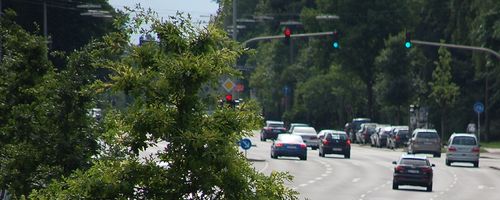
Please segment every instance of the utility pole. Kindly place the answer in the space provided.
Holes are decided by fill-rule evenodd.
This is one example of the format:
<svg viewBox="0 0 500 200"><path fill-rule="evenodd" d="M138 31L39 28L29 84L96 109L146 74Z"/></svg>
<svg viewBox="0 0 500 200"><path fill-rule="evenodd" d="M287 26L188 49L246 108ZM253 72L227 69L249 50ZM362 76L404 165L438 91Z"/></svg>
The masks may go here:
<svg viewBox="0 0 500 200"><path fill-rule="evenodd" d="M232 14L232 19L233 23L232 30L232 36L233 40L237 41L237 0L233 0L232 7L233 5Z"/></svg>
<svg viewBox="0 0 500 200"><path fill-rule="evenodd" d="M2 40L0 37L0 63L2 60L2 47L3 45ZM2 0L0 0L0 18L3 18L3 13L2 8L3 10L2 5Z"/></svg>
<svg viewBox="0 0 500 200"><path fill-rule="evenodd" d="M43 3L43 25L44 23L43 30L44 36L46 40L47 44L48 42L48 35L47 18L47 7L46 0L44 0Z"/></svg>

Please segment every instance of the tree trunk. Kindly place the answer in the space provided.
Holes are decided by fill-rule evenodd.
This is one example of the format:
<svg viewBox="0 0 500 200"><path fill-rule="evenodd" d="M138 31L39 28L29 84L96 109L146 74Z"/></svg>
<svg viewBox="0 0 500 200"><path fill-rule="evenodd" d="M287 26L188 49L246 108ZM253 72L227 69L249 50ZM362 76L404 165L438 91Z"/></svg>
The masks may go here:
<svg viewBox="0 0 500 200"><path fill-rule="evenodd" d="M374 120L373 103L373 83L372 81L368 81L367 84L367 91L368 109L368 113L367 113L370 119Z"/></svg>
<svg viewBox="0 0 500 200"><path fill-rule="evenodd" d="M442 108L441 111L441 131L440 129L441 135L441 141L442 143L444 139L445 127L445 122L446 116L445 118L446 109Z"/></svg>

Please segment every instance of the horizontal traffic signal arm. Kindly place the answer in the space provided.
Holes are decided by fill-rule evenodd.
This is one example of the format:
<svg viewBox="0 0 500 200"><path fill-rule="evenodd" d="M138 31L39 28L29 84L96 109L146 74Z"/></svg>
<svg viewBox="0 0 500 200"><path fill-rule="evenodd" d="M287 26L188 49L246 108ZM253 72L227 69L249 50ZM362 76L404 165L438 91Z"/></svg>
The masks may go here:
<svg viewBox="0 0 500 200"><path fill-rule="evenodd" d="M487 52L495 56L496 56L496 58L500 60L500 53L497 52L491 49L482 47L473 46L461 45L453 44L441 43L425 41L415 40L411 40L411 43L422 45L433 46L441 46L449 48L462 49L472 50L479 51Z"/></svg>
<svg viewBox="0 0 500 200"><path fill-rule="evenodd" d="M243 42L242 44L245 48L246 47L248 43L261 41L277 39L281 39L285 38L285 35L281 34L280 35L266 36L264 36L252 38ZM335 33L333 32L317 32L313 33L308 33L296 34L292 34L291 33L290 38L297 38L310 37L327 36L332 35Z"/></svg>

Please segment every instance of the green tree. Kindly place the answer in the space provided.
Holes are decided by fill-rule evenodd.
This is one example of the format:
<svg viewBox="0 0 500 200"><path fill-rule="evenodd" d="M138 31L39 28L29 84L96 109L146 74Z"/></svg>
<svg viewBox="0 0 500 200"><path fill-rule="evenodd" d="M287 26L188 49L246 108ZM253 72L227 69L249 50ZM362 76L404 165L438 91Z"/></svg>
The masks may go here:
<svg viewBox="0 0 500 200"><path fill-rule="evenodd" d="M0 110L1 114L0 120L0 189L6 189L16 198L29 194L31 190L45 187L54 179L70 174L75 169L88 167L90 163L90 157L95 154L97 148L92 121L87 114L88 109L92 106L93 97L88 87L93 81L92 74L96 72L92 66L83 65L76 55L67 58L69 63L65 70L57 71L47 57L48 50L44 38L29 33L13 22L15 15L12 11L8 11L0 21L0 27L3 53L0 65ZM82 61L87 57L81 56Z"/></svg>
<svg viewBox="0 0 500 200"><path fill-rule="evenodd" d="M35 191L30 197L34 199L125 199L129 198L136 199L296 199L296 192L284 186L284 182L292 178L285 173L273 173L269 176L256 172L234 143L262 124L258 107L252 101L242 104L238 110L220 106L211 116L206 114L205 105L198 94L203 84L214 84L223 75L236 73L232 67L237 57L243 53L242 49L227 37L226 33L211 25L203 29L198 29L192 26L190 21L180 16L171 18L167 21L161 21L148 12L139 9L131 20L133 24L127 25L128 20L120 19L121 31L109 35L94 45L98 54L93 58L113 70L112 81L98 85L101 90L123 91L133 99L126 110L117 110L109 113L105 125L106 129L102 139L113 151L104 151L90 169L77 171L70 176L49 185L47 189ZM158 37L158 42L149 42L139 46L133 46L127 42L127 34L137 29L142 21L152 23L149 33L153 33ZM166 167L161 167L155 159L140 160L137 152L160 140L169 141L167 148L158 152L156 159L164 163ZM108 55L122 55L109 59Z"/></svg>
<svg viewBox="0 0 500 200"><path fill-rule="evenodd" d="M430 97L434 99L435 103L440 107L441 127L441 139L443 140L446 131L445 126L447 114L448 109L451 108L456 101L456 99L459 94L459 88L456 84L452 82L452 78L451 69L452 69L451 62L451 54L445 47L440 47L439 52L439 61L435 62L436 66L432 76L434 80L430 83L431 91Z"/></svg>

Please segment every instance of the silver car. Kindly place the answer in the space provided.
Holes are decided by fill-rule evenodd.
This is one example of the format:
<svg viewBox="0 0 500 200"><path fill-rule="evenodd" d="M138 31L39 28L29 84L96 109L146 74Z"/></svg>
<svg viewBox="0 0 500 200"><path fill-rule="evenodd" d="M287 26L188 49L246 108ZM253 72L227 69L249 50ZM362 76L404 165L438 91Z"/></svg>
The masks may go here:
<svg viewBox="0 0 500 200"><path fill-rule="evenodd" d="M462 133L453 133L450 137L446 154L446 165L449 166L454 162L465 162L472 163L475 167L479 167L480 148L476 137L474 134Z"/></svg>
<svg viewBox="0 0 500 200"><path fill-rule="evenodd" d="M423 153L428 154L433 154L434 157L441 157L441 141L437 132L435 129L415 129L412 134L412 136L410 140L409 139L408 153L411 154Z"/></svg>
<svg viewBox="0 0 500 200"><path fill-rule="evenodd" d="M301 136L304 142L305 144L306 142L307 147L311 147L314 151L315 150L318 148L318 140L317 131L312 127L295 127L291 133L292 134Z"/></svg>

